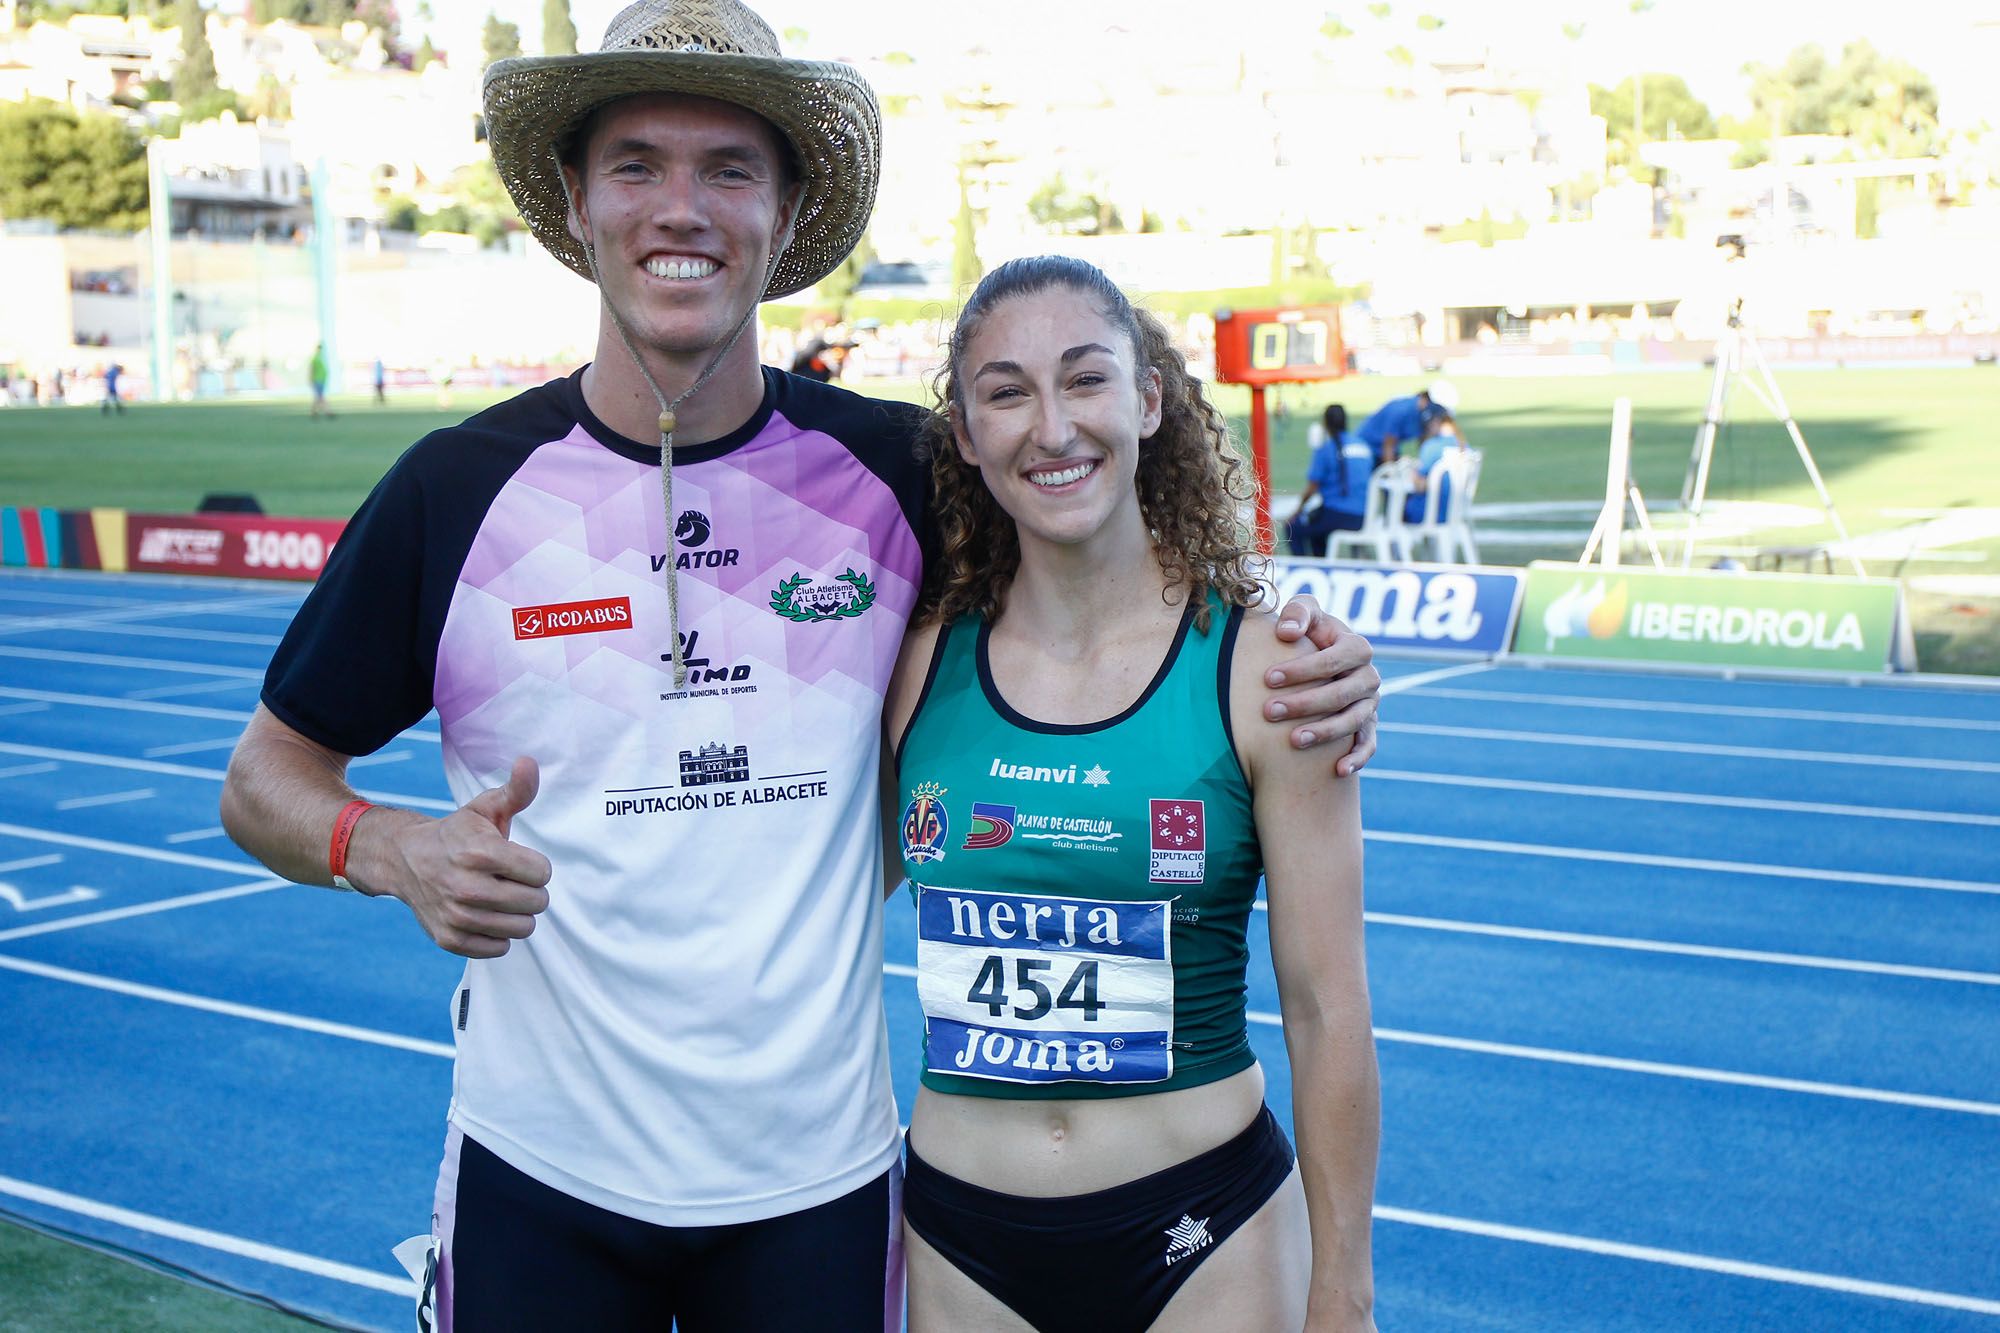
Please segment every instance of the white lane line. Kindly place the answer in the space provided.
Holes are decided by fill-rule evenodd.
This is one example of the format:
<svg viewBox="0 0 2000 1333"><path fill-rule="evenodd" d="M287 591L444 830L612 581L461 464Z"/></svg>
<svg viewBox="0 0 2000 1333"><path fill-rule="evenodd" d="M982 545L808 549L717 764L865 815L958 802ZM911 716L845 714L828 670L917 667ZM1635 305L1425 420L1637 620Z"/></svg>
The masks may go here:
<svg viewBox="0 0 2000 1333"><path fill-rule="evenodd" d="M0 715L16 715L49 711L51 706L47 703L22 702L4 705L0 705Z"/></svg>
<svg viewBox="0 0 2000 1333"><path fill-rule="evenodd" d="M105 852L235 875L257 872L262 868L246 858L225 860L169 851L143 845L124 843L0 822L0 836L11 836L58 845Z"/></svg>
<svg viewBox="0 0 2000 1333"><path fill-rule="evenodd" d="M54 763L30 763L32 764L17 765L0 769L0 779L41 774L56 771L59 766Z"/></svg>
<svg viewBox="0 0 2000 1333"><path fill-rule="evenodd" d="M251 711L242 709L222 709L199 706L11 687L0 687L0 697L33 700L46 703L100 708L118 711L247 723L252 715Z"/></svg>
<svg viewBox="0 0 2000 1333"><path fill-rule="evenodd" d="M1994 895L2000 895L2000 884L1925 877L1899 876L1864 872L1615 851L1364 829L1364 839L1370 841L1517 855L1747 875Z"/></svg>
<svg viewBox="0 0 2000 1333"><path fill-rule="evenodd" d="M266 1008L238 1003L0 955L0 969L190 1009L421 1054L451 1059L455 1052L451 1045Z"/></svg>
<svg viewBox="0 0 2000 1333"><path fill-rule="evenodd" d="M121 638L151 638L181 641L208 642L275 648L281 641L282 636L188 629L177 629L136 624L66 623L10 624L0 621L0 634L35 632L55 632L115 635Z"/></svg>
<svg viewBox="0 0 2000 1333"><path fill-rule="evenodd" d="M0 863L0 874L9 873L20 870L43 867L61 863L65 858L60 854L47 854Z"/></svg>
<svg viewBox="0 0 2000 1333"><path fill-rule="evenodd" d="M164 763L158 761L0 742L0 753L49 758L59 761L219 782L227 776L225 770ZM373 789L357 789L361 795L380 804L390 804L425 810L451 811L458 807L449 801Z"/></svg>
<svg viewBox="0 0 2000 1333"><path fill-rule="evenodd" d="M183 661L6 645L0 645L0 658L61 662L79 665L96 665L224 677L262 682L265 674L262 670Z"/></svg>
<svg viewBox="0 0 2000 1333"><path fill-rule="evenodd" d="M1712 1068L1589 1054L1578 1052L1390 1029L1376 1028L1373 1034L1378 1041L1541 1062L1697 1081L2000 1118L2000 1104L1808 1080L1742 1073ZM1252 1011L1248 1016L1252 1021L1282 1027L1279 1015Z"/></svg>
<svg viewBox="0 0 2000 1333"><path fill-rule="evenodd" d="M194 615L270 608L277 604L268 596L254 595L183 602L137 602L101 610L49 615L0 614L0 632L81 629L103 626L121 627L132 621L184 615Z"/></svg>
<svg viewBox="0 0 2000 1333"><path fill-rule="evenodd" d="M362 767L403 762L412 758L411 752L399 750L393 751L385 750L352 759L349 765L350 770Z"/></svg>
<svg viewBox="0 0 2000 1333"><path fill-rule="evenodd" d="M1630 951L1728 960L1762 964L1992 986L2000 986L2000 974L1809 955L1676 943L1628 937L1619 937L1374 912L1364 913L1366 924ZM1261 911L1266 906L1260 899L1256 905Z"/></svg>
<svg viewBox="0 0 2000 1333"><path fill-rule="evenodd" d="M1380 687L1380 695L1390 695L1400 693L1427 686L1434 682L1492 670L1494 665L1488 660L1451 666L1397 677L1383 682Z"/></svg>
<svg viewBox="0 0 2000 1333"><path fill-rule="evenodd" d="M1602 786L1428 772L1371 768L1363 770L1363 777L1369 779L1607 799L1829 815L1853 818L1879 818L1921 822L2000 827L2000 815L1894 808Z"/></svg>
<svg viewBox="0 0 2000 1333"><path fill-rule="evenodd" d="M1990 1315L2000 1315L2000 1300L1983 1298L1653 1247L1463 1218L1378 1204L1372 1211L1375 1218L1396 1223L1752 1279Z"/></svg>
<svg viewBox="0 0 2000 1333"><path fill-rule="evenodd" d="M195 718L246 724L253 713L240 709L224 709L95 695L65 693L0 686L0 698L16 698L120 711ZM413 727L402 734L401 739L438 744L441 738L436 731Z"/></svg>
<svg viewBox="0 0 2000 1333"><path fill-rule="evenodd" d="M225 836L226 830L219 826L185 831L167 835L165 841L170 844L178 844L194 841L205 840Z"/></svg>
<svg viewBox="0 0 2000 1333"><path fill-rule="evenodd" d="M1659 701L1449 688L1426 691L1426 697L1533 704L1624 711L1799 721L1826 722L1899 727L1919 727L1958 731L2000 731L2000 721L1850 712Z"/></svg>
<svg viewBox="0 0 2000 1333"><path fill-rule="evenodd" d="M365 1288L411 1298L417 1295L417 1286L406 1277L397 1277L104 1203L0 1175L0 1192L20 1199L135 1230Z"/></svg>
<svg viewBox="0 0 2000 1333"><path fill-rule="evenodd" d="M1752 1074L1701 1067L1637 1060L1375 1027L1372 1032L1377 1041L1421 1046L1494 1056L1699 1081L1996 1117L2000 1117L2000 1104ZM1283 1028L1281 1015L1252 1009L1245 1014L1249 1022ZM918 971L908 965L884 964L884 974L915 979Z"/></svg>
<svg viewBox="0 0 2000 1333"><path fill-rule="evenodd" d="M240 738L237 734L220 738L149 747L141 752L145 758L162 758L172 755L185 754L224 749L233 749Z"/></svg>
<svg viewBox="0 0 2000 1333"><path fill-rule="evenodd" d="M1767 759L1802 762L1978 773L2000 773L2000 763L1898 755L1877 755L1590 736L1558 733L1385 722L1379 728L1385 732L1530 744Z"/></svg>
<svg viewBox="0 0 2000 1333"><path fill-rule="evenodd" d="M127 691L124 697L136 700L145 700L171 697L181 695L208 693L254 688L257 682L241 679L216 679Z"/></svg>
<svg viewBox="0 0 2000 1333"><path fill-rule="evenodd" d="M0 942L53 933L237 898L289 887L298 887L286 880L275 878L242 884L229 888L159 900L129 907L84 914L0 931Z"/></svg>
<svg viewBox="0 0 2000 1333"><path fill-rule="evenodd" d="M152 799L158 794L155 788L147 788L87 797L70 798L56 802L55 809L66 811Z"/></svg>

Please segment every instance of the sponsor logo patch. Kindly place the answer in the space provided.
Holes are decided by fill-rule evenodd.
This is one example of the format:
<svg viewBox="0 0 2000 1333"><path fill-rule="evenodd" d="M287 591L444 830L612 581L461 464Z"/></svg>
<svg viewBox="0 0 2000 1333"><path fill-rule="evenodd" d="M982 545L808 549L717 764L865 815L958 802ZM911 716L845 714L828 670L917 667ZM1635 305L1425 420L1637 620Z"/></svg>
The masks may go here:
<svg viewBox="0 0 2000 1333"><path fill-rule="evenodd" d="M147 528L142 535L137 561L143 564L169 563L212 566L220 563L226 534L220 530L161 528Z"/></svg>
<svg viewBox="0 0 2000 1333"><path fill-rule="evenodd" d="M1168 1267L1209 1247L1214 1242L1207 1229L1210 1218L1195 1220L1185 1213L1179 1222L1164 1233L1170 1238L1164 1260Z"/></svg>
<svg viewBox="0 0 2000 1333"><path fill-rule="evenodd" d="M948 835L948 815L941 799L947 789L936 783L929 782L918 785L901 816L901 838L904 858L915 865L943 859Z"/></svg>
<svg viewBox="0 0 2000 1333"><path fill-rule="evenodd" d="M796 623L808 623L857 618L871 608L876 600L876 590L868 577L850 568L830 580L817 581L802 572L783 580L770 594L770 607L777 614Z"/></svg>
<svg viewBox="0 0 2000 1333"><path fill-rule="evenodd" d="M1158 883L1191 884L1201 882L1205 873L1205 825L1204 802L1197 800L1151 799L1149 803L1151 851L1150 882Z"/></svg>
<svg viewBox="0 0 2000 1333"><path fill-rule="evenodd" d="M632 628L633 623L628 597L613 598L513 608L514 635L517 640L525 640Z"/></svg>
<svg viewBox="0 0 2000 1333"><path fill-rule="evenodd" d="M975 850L995 848L1006 844L1015 832L1016 806L995 803L975 802L972 807L971 828L965 840L961 845L961 850Z"/></svg>

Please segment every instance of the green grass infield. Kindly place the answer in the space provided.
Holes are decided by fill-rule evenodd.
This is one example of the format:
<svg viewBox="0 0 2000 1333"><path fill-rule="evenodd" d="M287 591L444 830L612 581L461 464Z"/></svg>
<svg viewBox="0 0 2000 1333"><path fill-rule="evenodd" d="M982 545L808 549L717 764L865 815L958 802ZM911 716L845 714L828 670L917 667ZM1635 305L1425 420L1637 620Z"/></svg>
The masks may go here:
<svg viewBox="0 0 2000 1333"><path fill-rule="evenodd" d="M1781 370L1777 379L1849 533L1882 535L1867 572L1908 578L1921 662L1927 670L2000 674L2000 465L1995 462L2000 368ZM249 492L273 515L346 516L409 443L494 401L500 395L459 392L448 407L426 394L397 397L381 407L362 397L335 398L332 419L312 420L303 398L134 406L121 418L88 407L0 409L0 503L189 512L209 492ZM1555 378L1466 378L1459 381L1463 434L1486 454L1479 504L1527 507L1480 520L1483 559L1493 565L1576 558L1602 501L1613 401L1628 396L1633 404L1632 475L1668 533L1711 384L1708 373L1687 371ZM1732 392L1718 437L1708 495L1714 522L1696 560L1820 546L1835 536L1786 430L1744 379ZM1343 402L1356 426L1380 402L1419 387L1421 380L1371 376L1273 391L1272 486L1280 496L1296 492L1304 477L1306 428L1328 402ZM1248 391L1222 385L1215 397L1247 441ZM911 380L855 386L880 396L923 402L925 386Z"/></svg>

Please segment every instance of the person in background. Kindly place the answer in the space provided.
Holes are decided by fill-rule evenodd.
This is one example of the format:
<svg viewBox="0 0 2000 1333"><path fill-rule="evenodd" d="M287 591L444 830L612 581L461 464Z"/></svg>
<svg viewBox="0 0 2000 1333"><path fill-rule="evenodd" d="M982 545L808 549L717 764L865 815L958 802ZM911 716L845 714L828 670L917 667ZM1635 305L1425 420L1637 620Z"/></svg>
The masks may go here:
<svg viewBox="0 0 2000 1333"><path fill-rule="evenodd" d="M1454 416L1449 411L1438 409L1429 414L1424 425L1423 442L1414 461L1415 465L1411 472L1411 491L1405 503L1405 517L1408 522L1421 522L1432 473L1446 457L1467 447L1457 428ZM1449 477L1439 479L1438 511L1441 517L1447 512L1451 499Z"/></svg>
<svg viewBox="0 0 2000 1333"><path fill-rule="evenodd" d="M379 356L374 359L372 370L372 375L374 399L377 406L386 405L386 369L383 359Z"/></svg>
<svg viewBox="0 0 2000 1333"><path fill-rule="evenodd" d="M310 412L311 418L332 417L327 401L327 391L329 379L329 369L324 344L320 343L316 347L309 364L309 375L312 397Z"/></svg>
<svg viewBox="0 0 2000 1333"><path fill-rule="evenodd" d="M1312 453L1298 509L1286 525L1287 544L1293 555L1325 556L1331 532L1339 530L1358 530L1364 522L1368 482L1374 462L1370 448L1348 431L1346 409L1339 403L1327 406L1320 421L1309 427L1308 440Z"/></svg>
<svg viewBox="0 0 2000 1333"><path fill-rule="evenodd" d="M1357 434L1374 452L1378 464L1394 463L1405 442L1418 442L1424 438L1424 423L1427 413L1438 410L1455 413L1459 403L1458 390L1448 381L1439 379L1414 395L1389 400L1364 421Z"/></svg>
<svg viewBox="0 0 2000 1333"><path fill-rule="evenodd" d="M107 416L115 412L121 415L125 413L125 406L119 392L119 384L123 371L122 365L114 361L106 369L104 373L105 394L100 411Z"/></svg>

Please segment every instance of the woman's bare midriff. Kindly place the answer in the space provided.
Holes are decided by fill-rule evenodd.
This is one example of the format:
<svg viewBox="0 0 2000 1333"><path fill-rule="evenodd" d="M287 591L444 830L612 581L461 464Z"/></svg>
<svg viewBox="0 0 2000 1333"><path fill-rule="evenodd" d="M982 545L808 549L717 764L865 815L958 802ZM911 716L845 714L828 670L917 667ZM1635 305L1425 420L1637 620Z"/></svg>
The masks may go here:
<svg viewBox="0 0 2000 1333"><path fill-rule="evenodd" d="M947 1094L921 1088L912 1118L909 1142L927 1164L957 1179L992 1190L1025 1197L1055 1197L1091 1193L1151 1175L1230 1141L1252 1121L1262 1103L1265 1083L1260 1066L1253 1066L1217 1082L1175 1091L1109 1099L1021 1100Z"/></svg>

